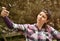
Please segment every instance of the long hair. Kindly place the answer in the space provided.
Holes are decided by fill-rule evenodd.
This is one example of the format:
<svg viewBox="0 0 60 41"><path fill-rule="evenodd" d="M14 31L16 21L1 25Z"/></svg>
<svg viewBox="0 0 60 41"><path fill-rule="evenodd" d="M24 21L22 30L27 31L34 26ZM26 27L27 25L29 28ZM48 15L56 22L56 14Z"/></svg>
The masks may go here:
<svg viewBox="0 0 60 41"><path fill-rule="evenodd" d="M43 9L42 12L44 12L47 16L47 20L49 20L51 19L51 11L48 9ZM48 21L48 22L43 24L42 28L46 28L48 23L50 22Z"/></svg>

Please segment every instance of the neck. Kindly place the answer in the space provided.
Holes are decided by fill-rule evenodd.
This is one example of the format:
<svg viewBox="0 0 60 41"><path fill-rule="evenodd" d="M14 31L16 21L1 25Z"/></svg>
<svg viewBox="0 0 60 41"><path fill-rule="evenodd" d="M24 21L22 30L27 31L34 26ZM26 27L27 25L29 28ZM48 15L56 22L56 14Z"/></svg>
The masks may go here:
<svg viewBox="0 0 60 41"><path fill-rule="evenodd" d="M43 23L37 23L38 29L41 29L43 25Z"/></svg>

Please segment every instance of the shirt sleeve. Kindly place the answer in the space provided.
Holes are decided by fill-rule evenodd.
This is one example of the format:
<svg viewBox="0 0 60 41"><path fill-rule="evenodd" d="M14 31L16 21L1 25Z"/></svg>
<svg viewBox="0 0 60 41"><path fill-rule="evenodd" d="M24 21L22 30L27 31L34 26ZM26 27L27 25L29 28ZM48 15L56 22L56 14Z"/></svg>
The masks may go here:
<svg viewBox="0 0 60 41"><path fill-rule="evenodd" d="M3 17L3 19L8 28L13 29L13 22L6 16L7 17Z"/></svg>
<svg viewBox="0 0 60 41"><path fill-rule="evenodd" d="M27 29L28 25L29 24L17 24L13 23L13 27L16 29L17 29L25 31Z"/></svg>
<svg viewBox="0 0 60 41"><path fill-rule="evenodd" d="M27 30L26 29L28 26L28 24L16 24L11 21L8 17L3 17L3 18L5 22L8 27L8 28L12 29L16 28L15 29L23 30Z"/></svg>
<svg viewBox="0 0 60 41"><path fill-rule="evenodd" d="M60 32L56 30L52 27L50 27L51 33L52 34L54 38L59 39L60 39Z"/></svg>

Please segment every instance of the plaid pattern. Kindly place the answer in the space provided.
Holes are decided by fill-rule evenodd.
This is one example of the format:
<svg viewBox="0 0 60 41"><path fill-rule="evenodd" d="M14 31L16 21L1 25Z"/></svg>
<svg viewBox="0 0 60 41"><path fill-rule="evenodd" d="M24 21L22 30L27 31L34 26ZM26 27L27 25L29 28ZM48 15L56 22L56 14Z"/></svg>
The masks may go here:
<svg viewBox="0 0 60 41"><path fill-rule="evenodd" d="M52 37L53 38L59 39L57 40L60 41L60 32L59 32L52 27L48 25L47 26L46 28L41 28L43 29L39 30L36 24L16 24L10 21L8 17L5 17L3 18L5 22L10 29L13 29L14 26L15 29L22 30L26 38L26 41L52 41Z"/></svg>
<svg viewBox="0 0 60 41"><path fill-rule="evenodd" d="M16 28L20 29L24 31L24 34L26 38L26 41L52 41L53 36L55 38L56 38L60 39L60 33L53 28L48 25L47 24L47 28L45 29L43 28L40 30L39 31L36 24L23 24L25 25L19 24L14 24L13 22L13 27Z"/></svg>

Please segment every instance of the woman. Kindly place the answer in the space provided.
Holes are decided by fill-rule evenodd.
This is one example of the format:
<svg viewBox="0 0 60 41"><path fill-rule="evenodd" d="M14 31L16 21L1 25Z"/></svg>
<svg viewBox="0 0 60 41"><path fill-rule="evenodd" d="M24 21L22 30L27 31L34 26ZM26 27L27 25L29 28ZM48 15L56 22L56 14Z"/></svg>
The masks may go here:
<svg viewBox="0 0 60 41"><path fill-rule="evenodd" d="M59 41L60 37L60 32L59 32L52 27L47 24L49 21L51 16L49 10L45 10L45 9L40 12L37 16L37 23L33 24L16 24L10 21L10 19L8 17L9 13L10 12L5 9L3 9L1 13L1 15L3 18L5 22L10 29L16 29L21 30L24 34L26 38L26 41L52 41L52 39L53 37Z"/></svg>

